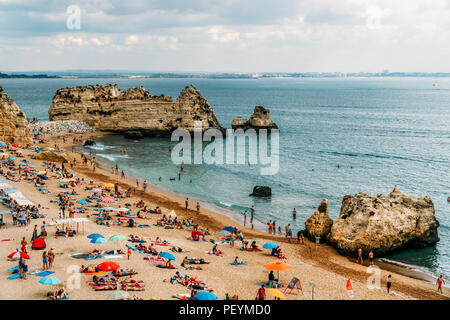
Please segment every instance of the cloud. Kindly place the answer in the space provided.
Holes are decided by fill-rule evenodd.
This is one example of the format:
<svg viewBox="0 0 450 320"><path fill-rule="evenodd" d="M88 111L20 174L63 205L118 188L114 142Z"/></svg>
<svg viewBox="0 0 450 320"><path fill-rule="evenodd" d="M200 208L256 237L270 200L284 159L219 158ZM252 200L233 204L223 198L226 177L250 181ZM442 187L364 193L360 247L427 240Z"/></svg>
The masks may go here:
<svg viewBox="0 0 450 320"><path fill-rule="evenodd" d="M229 71L375 71L386 69L408 71L450 71L450 63L446 57L450 50L450 6L448 0L339 0L245 0L193 0L189 1L137 0L132 1L112 0L41 0L0 0L0 59L3 68L10 70L67 68L76 64L75 68L104 68L151 69ZM68 16L67 9L72 4L80 7L80 29L67 29ZM32 56L33 52L41 53L40 57Z"/></svg>

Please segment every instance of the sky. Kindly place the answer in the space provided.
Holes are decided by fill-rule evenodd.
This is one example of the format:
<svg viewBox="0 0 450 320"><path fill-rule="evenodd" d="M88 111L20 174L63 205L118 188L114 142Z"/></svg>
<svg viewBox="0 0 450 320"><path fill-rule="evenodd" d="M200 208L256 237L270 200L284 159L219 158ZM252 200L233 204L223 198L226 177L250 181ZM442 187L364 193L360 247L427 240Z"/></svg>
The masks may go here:
<svg viewBox="0 0 450 320"><path fill-rule="evenodd" d="M218 0L79 0L41 0L0 0L0 71L28 71L89 69L96 70L176 71L197 72L380 72L384 70L410 72L450 72L450 0Z"/></svg>

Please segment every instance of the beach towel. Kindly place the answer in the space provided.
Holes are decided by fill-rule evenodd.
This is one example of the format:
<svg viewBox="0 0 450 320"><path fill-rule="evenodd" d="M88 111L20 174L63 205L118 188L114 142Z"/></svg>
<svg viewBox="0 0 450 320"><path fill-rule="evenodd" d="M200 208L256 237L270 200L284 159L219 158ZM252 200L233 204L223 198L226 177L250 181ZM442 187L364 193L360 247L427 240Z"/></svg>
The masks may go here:
<svg viewBox="0 0 450 320"><path fill-rule="evenodd" d="M165 261L160 259L156 259L151 257L144 257L144 260L146 260L150 262L159 263L165 263Z"/></svg>
<svg viewBox="0 0 450 320"><path fill-rule="evenodd" d="M12 241L16 239L2 239L1 242L3 242Z"/></svg>
<svg viewBox="0 0 450 320"><path fill-rule="evenodd" d="M67 255L73 258L80 259L84 259L84 258L89 256L88 254L84 253L72 253L74 254L69 254Z"/></svg>
<svg viewBox="0 0 450 320"><path fill-rule="evenodd" d="M258 248L246 248L245 251L254 252L261 252L262 250Z"/></svg>
<svg viewBox="0 0 450 320"><path fill-rule="evenodd" d="M238 266L241 265L247 265L247 263L237 263L233 262L228 264Z"/></svg>
<svg viewBox="0 0 450 320"><path fill-rule="evenodd" d="M36 275L36 276L43 277L47 276L54 273L53 271L44 271L42 272L41 272L37 274Z"/></svg>
<svg viewBox="0 0 450 320"><path fill-rule="evenodd" d="M104 255L103 257L107 259L114 259L123 258L123 256L121 255Z"/></svg>
<svg viewBox="0 0 450 320"><path fill-rule="evenodd" d="M12 280L16 279L20 277L21 276L17 273L18 274L15 274L7 278L8 280Z"/></svg>
<svg viewBox="0 0 450 320"><path fill-rule="evenodd" d="M102 256L97 254L96 255L84 257L84 260L93 260L97 259L102 258Z"/></svg>
<svg viewBox="0 0 450 320"><path fill-rule="evenodd" d="M18 265L12 268L8 269L8 271L14 271L18 270L19 266Z"/></svg>
<svg viewBox="0 0 450 320"><path fill-rule="evenodd" d="M207 254L212 255L219 256L223 256L224 254L225 253L217 254L218 253L215 254L210 251L206 251Z"/></svg>
<svg viewBox="0 0 450 320"><path fill-rule="evenodd" d="M85 275L93 275L104 274L107 272L103 271L99 271L95 272L88 272L82 273Z"/></svg>

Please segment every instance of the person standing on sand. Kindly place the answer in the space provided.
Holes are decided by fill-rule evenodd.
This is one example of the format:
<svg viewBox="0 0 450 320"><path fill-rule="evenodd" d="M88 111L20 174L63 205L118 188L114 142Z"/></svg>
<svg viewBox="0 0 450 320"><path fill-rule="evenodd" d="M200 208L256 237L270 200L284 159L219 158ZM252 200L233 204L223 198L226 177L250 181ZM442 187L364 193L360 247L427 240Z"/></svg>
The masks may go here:
<svg viewBox="0 0 450 320"><path fill-rule="evenodd" d="M319 247L320 243L320 236L315 236L315 246L316 248Z"/></svg>
<svg viewBox="0 0 450 320"><path fill-rule="evenodd" d="M244 228L246 225L247 213L246 209L243 214L244 218Z"/></svg>
<svg viewBox="0 0 450 320"><path fill-rule="evenodd" d="M53 268L54 258L55 260L55 254L53 249L52 247L48 253L48 269Z"/></svg>
<svg viewBox="0 0 450 320"><path fill-rule="evenodd" d="M127 256L128 260L130 260L131 250L128 246L127 248Z"/></svg>
<svg viewBox="0 0 450 320"><path fill-rule="evenodd" d="M185 209L188 210L189 202L188 198L186 198L185 203Z"/></svg>
<svg viewBox="0 0 450 320"><path fill-rule="evenodd" d="M143 185L143 191L145 194L147 187L147 182L148 181L144 180Z"/></svg>
<svg viewBox="0 0 450 320"><path fill-rule="evenodd" d="M442 275L440 275L437 279L436 283L438 286L438 292L443 293L442 288L442 284L444 283L445 285L445 282Z"/></svg>
<svg viewBox="0 0 450 320"><path fill-rule="evenodd" d="M265 298L265 289L263 284L258 290L256 298L256 300L264 300Z"/></svg>
<svg viewBox="0 0 450 320"><path fill-rule="evenodd" d="M37 238L38 238L37 229L37 225L35 225L34 228L31 240L32 241Z"/></svg>
<svg viewBox="0 0 450 320"><path fill-rule="evenodd" d="M136 179L136 187L138 190L139 186L139 181L140 180Z"/></svg>
<svg viewBox="0 0 450 320"><path fill-rule="evenodd" d="M391 279L392 279L391 274L389 274L387 280L387 285L386 283L387 290L388 295L390 292L391 284L392 286Z"/></svg>
<svg viewBox="0 0 450 320"><path fill-rule="evenodd" d="M374 257L374 254L371 250L368 256L369 260L369 265L372 265L370 266L374 265L373 261Z"/></svg>
<svg viewBox="0 0 450 320"><path fill-rule="evenodd" d="M197 214L200 214L200 205L198 201L197 202L196 206Z"/></svg>
<svg viewBox="0 0 450 320"><path fill-rule="evenodd" d="M21 242L21 251L25 253L27 253L27 251L26 247L28 243L27 242L24 236Z"/></svg>
<svg viewBox="0 0 450 320"><path fill-rule="evenodd" d="M44 251L42 255L43 269L44 270L46 270L48 267L48 256L46 251Z"/></svg>
<svg viewBox="0 0 450 320"><path fill-rule="evenodd" d="M361 248L359 248L358 251L358 257L356 261L356 263L360 263L362 266L363 262L363 252Z"/></svg>

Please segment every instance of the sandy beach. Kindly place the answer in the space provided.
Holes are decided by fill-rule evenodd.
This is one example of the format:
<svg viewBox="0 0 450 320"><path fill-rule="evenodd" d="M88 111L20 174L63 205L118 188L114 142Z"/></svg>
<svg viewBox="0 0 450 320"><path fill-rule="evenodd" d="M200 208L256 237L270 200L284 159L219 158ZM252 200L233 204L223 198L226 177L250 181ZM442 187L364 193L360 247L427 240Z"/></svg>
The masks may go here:
<svg viewBox="0 0 450 320"><path fill-rule="evenodd" d="M294 276L300 280L302 292L295 289L285 298L291 300L311 300L311 283L315 283L314 298L327 300L370 299L382 300L425 299L450 299L450 289L444 287L443 294L438 293L434 283L402 275L399 270L385 263L375 262L380 268L380 288L369 289L367 285L370 275L367 261L362 265L356 264L353 259L339 255L332 247L322 244L318 247L306 239L305 244L289 243L286 238L243 227L225 215L201 208L198 215L193 202L187 211L184 207L184 199L150 189L143 193L141 180L139 189L134 191L136 181L122 178L108 170L97 166L94 172L92 165L83 166L80 154L72 152L72 137L95 138L104 133L74 134L66 133L66 144L62 140L63 135L45 136L45 143L38 145L42 147L54 147L55 143L64 150L71 160L76 159L76 165L72 168L66 163L66 169L85 181L73 188L79 194L70 197L75 202L93 194L84 187L101 187L106 183L117 183L121 191L131 189L131 196L109 205L116 208L127 203L135 204L142 199L149 208L161 207L162 214L147 215L146 219L135 219L136 223L149 225L145 228L96 225L93 207L85 206L86 214L75 213L75 217L86 217L89 221L84 224L84 234L80 231L73 237L55 237L56 227L50 223L58 218L59 208L56 202L58 193L73 190L60 188L55 174L49 172L45 185L50 194L43 194L31 182L23 181L15 182L0 178L22 192L29 200L42 206L41 213L47 216L42 219L32 219L29 225L22 227L13 225L11 215L4 215L5 226L0 229L1 239L14 239L0 242L1 265L1 286L0 299L47 299L46 292L58 289L60 285L44 285L39 283L40 277L30 274L26 280L21 279L7 280L11 273L8 269L17 265L17 261L8 261L6 256L21 246L22 236L28 241L29 269L42 268L42 251L31 250L30 244L33 229L36 224L39 230L43 221L47 223L46 251L53 247L56 254L52 276L59 278L69 294L71 300L82 299L106 299L113 291L95 291L87 282L92 280L92 276L77 273L81 265L95 265L107 261L115 261L122 268L131 268L139 273L132 278L145 282L145 291L134 291L129 294L144 299L177 299L184 295L190 295L190 289L180 284L172 284L168 281L177 271L200 280L222 300L226 294L238 296L240 300L254 300L260 283L267 282L269 272L263 266L280 261L264 249L260 252L240 251L240 240L232 246L227 244L219 246L225 255L219 256L207 254L213 246L209 239L218 239L217 232L230 225L238 228L249 242L256 241L258 247L269 241L278 243L287 259L282 262L292 265L292 269L280 272L280 280L285 287ZM144 259L147 255L132 250L129 261L126 254L109 259L104 257L88 261L72 258L69 254L91 252L95 249L106 250L127 250L126 244L133 244L125 239L131 234L143 237L149 244L158 237L168 242L169 246L156 246L158 250L170 252L175 256L175 269L157 268L157 264ZM204 228L208 228L210 233L203 242L190 240L191 229L167 229L156 224L163 214L168 215L173 210L179 219L193 218L195 223ZM192 258L202 258L210 263L201 265L202 270L187 270L179 265L185 256ZM114 235L124 235L125 240L93 245L86 236L92 233L99 233L107 239ZM42 161L30 159L35 151L22 149L24 159L31 162L37 171L45 170ZM392 289L390 294L386 294L386 278L392 274ZM237 256L248 264L236 266L228 264ZM354 297L349 296L346 286L349 277L351 281ZM171 252L171 246L181 247L184 252ZM135 213L139 210L132 205L131 212ZM268 294L265 299L275 299ZM75 203L74 207L82 206ZM2 211L8 208L0 207Z"/></svg>

